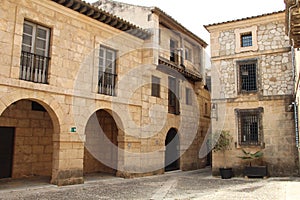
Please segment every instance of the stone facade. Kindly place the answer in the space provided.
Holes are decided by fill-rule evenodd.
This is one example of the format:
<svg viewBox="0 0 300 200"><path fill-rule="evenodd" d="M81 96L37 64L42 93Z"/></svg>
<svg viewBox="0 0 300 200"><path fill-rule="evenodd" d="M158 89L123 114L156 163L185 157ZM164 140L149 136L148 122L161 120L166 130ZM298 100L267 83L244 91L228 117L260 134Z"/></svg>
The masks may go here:
<svg viewBox="0 0 300 200"><path fill-rule="evenodd" d="M211 52L212 68L211 72L212 80L212 134L216 134L221 130L229 130L234 139L230 149L227 154L228 158L227 167L233 167L235 175L241 175L243 167L248 164L237 156L243 156L242 149L255 153L254 152L261 150L264 154L261 162L268 167L268 172L270 176L283 176L298 175L298 160L294 127L294 118L293 113L290 107L293 101L292 97L293 91L293 80L292 59L289 44L289 39L285 34L285 24L284 12L278 12L265 15L205 26L210 33L211 37ZM223 166L223 161L222 154L215 152L213 155L213 174L218 174L218 168ZM243 46L242 44L244 35L250 36L252 44ZM255 134L259 134L256 139L249 139L246 134ZM252 118L242 117L241 112L245 113ZM253 120L254 112L260 113ZM259 143L247 143L247 141L255 141Z"/></svg>
<svg viewBox="0 0 300 200"><path fill-rule="evenodd" d="M0 47L5 50L0 53L1 72L0 77L0 127L14 127L14 137L11 172L5 177L51 176L51 182L58 185L83 183L85 173L102 172L112 173L124 177L130 177L165 173L166 138L170 130L175 130L180 140L176 147L179 153L179 169L186 170L196 169L205 166L205 158L199 159L197 155L206 134L210 120L210 95L203 87L203 81L199 71L199 66L190 65L189 70L170 70L173 65L164 60L164 65L159 64L157 44L158 40L147 31L96 8L80 0L71 1L67 4L46 0L35 0L15 1L4 1L1 6ZM26 25L35 28L38 38L34 41L41 46L43 33L49 34L49 63L46 76L40 74L45 64L41 64L39 54L30 61L31 52L24 54L28 39L26 35L33 35ZM109 85L101 87L100 83L113 80L108 77L104 81L100 75L99 65L104 50L116 56L114 61L116 86L112 89ZM171 77L175 77L179 84L177 97L180 105L180 113L176 114L168 113L170 91L168 82ZM159 97L152 96L153 76L159 77L160 81ZM34 110L31 105L35 102L44 109ZM203 49L204 43L195 43ZM32 72L32 80L26 80ZM188 88L192 96L187 98ZM111 58L107 55L106 62ZM37 64L38 68L33 69Z"/></svg>

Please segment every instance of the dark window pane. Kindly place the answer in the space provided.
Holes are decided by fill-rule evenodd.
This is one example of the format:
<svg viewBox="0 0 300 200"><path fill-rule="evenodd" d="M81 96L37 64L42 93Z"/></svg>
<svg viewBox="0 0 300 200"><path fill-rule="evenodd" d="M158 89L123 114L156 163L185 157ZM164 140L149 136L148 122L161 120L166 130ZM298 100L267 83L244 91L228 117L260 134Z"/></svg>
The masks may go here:
<svg viewBox="0 0 300 200"><path fill-rule="evenodd" d="M160 97L160 78L153 76L152 75L152 80L151 91L151 95L156 97Z"/></svg>
<svg viewBox="0 0 300 200"><path fill-rule="evenodd" d="M252 46L252 33L248 33L246 34L242 34L241 37L241 46L244 47Z"/></svg>

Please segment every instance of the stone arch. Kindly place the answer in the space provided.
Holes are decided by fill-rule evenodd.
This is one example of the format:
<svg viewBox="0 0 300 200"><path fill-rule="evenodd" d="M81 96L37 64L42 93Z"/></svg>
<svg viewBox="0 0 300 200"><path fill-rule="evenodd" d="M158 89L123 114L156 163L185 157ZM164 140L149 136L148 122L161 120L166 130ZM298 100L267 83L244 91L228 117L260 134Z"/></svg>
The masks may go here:
<svg viewBox="0 0 300 200"><path fill-rule="evenodd" d="M60 129L59 115L63 113L59 105L51 95L43 95L44 98L40 98L36 95L22 95L22 92L16 92L0 98L0 119L1 126L13 128L14 140L13 149L15 149L13 155L12 172L11 177L16 178L27 176L53 176L54 162L54 141L55 135L59 135ZM38 111L33 105L37 105L41 107Z"/></svg>
<svg viewBox="0 0 300 200"><path fill-rule="evenodd" d="M111 110L107 108L95 110L93 114L89 118L85 126L85 132L86 141L85 139L84 158L84 172L85 174L101 172L116 175L118 169L119 157L119 144L119 136L124 134L117 124L116 119L120 121L119 116Z"/></svg>
<svg viewBox="0 0 300 200"><path fill-rule="evenodd" d="M165 171L171 171L180 169L180 138L178 132L178 130L174 128L171 128L167 133L165 139Z"/></svg>
<svg viewBox="0 0 300 200"><path fill-rule="evenodd" d="M50 116L53 121L54 130L54 134L59 134L60 130L60 119L64 119L64 113L59 103L57 102L56 101L54 97L48 94L43 93L43 98L42 98L36 94L34 95L30 95L21 91L16 91L0 98L0 116L4 111L4 110L8 108L11 104L20 100L30 100L35 101L40 104L46 109Z"/></svg>

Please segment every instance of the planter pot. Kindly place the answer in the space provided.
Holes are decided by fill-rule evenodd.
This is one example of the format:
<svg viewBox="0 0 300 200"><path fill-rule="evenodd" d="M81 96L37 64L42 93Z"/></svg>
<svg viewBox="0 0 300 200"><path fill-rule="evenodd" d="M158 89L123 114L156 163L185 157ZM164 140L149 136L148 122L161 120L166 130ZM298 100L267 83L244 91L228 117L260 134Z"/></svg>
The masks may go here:
<svg viewBox="0 0 300 200"><path fill-rule="evenodd" d="M233 175L232 168L219 168L220 174L222 179L230 179Z"/></svg>
<svg viewBox="0 0 300 200"><path fill-rule="evenodd" d="M267 166L247 166L246 168L245 166L244 172L244 176L247 178L256 177L260 177L264 178L267 177Z"/></svg>

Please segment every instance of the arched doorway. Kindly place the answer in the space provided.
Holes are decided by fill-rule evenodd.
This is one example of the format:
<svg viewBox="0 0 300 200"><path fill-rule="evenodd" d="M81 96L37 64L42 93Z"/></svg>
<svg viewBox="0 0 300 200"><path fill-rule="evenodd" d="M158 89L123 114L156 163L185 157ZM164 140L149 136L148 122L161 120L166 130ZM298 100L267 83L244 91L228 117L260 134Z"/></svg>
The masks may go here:
<svg viewBox="0 0 300 200"><path fill-rule="evenodd" d="M53 122L47 110L39 103L35 101L25 99L17 101L6 108L0 116L0 178L20 178L36 176L44 176L49 177L49 182L52 175L53 145L53 135L54 131Z"/></svg>
<svg viewBox="0 0 300 200"><path fill-rule="evenodd" d="M177 133L176 129L173 128L168 131L165 142L165 171L171 171L180 169L180 145L179 136Z"/></svg>
<svg viewBox="0 0 300 200"><path fill-rule="evenodd" d="M103 110L99 110L91 116L87 124L85 132L86 136L86 139L84 153L84 174L99 173L116 174L118 165L118 144L117 140L118 132L118 128L114 119L109 112Z"/></svg>

